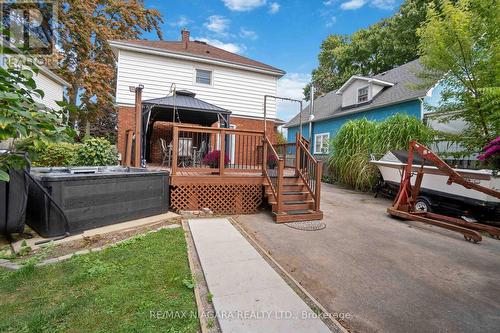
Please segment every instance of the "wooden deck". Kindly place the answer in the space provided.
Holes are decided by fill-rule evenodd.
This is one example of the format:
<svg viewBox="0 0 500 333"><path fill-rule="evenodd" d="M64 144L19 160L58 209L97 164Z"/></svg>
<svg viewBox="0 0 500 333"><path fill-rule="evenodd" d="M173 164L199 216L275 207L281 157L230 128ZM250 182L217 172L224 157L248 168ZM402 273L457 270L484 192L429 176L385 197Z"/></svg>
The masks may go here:
<svg viewBox="0 0 500 333"><path fill-rule="evenodd" d="M281 222L323 218L319 209L321 172L321 162L316 161L309 151L303 138L297 137L297 143L274 147L262 131L239 130L233 129L205 127L191 125L175 124L173 128L172 142L168 144L168 150L164 151L164 163L160 165L149 164L147 168L168 170L170 174L170 189L171 207L178 211L189 211L209 208L216 213L227 214L238 214L255 213L265 197L271 205L277 221Z"/></svg>

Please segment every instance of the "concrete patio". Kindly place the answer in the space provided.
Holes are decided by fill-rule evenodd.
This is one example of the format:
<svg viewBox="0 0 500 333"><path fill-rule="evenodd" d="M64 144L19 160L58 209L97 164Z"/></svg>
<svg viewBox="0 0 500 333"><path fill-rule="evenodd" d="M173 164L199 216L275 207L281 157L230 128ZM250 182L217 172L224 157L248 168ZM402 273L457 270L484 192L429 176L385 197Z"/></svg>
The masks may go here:
<svg viewBox="0 0 500 333"><path fill-rule="evenodd" d="M391 201L387 199L379 198L327 184L322 185L322 208L327 228L320 231L308 232L291 229L284 225L275 224L268 213L240 216L235 218L263 247L331 313L343 313L351 315L341 322L352 332L498 332L500 324L500 241L487 237L479 244L467 243L460 234L415 222L407 222L390 218L385 212Z"/></svg>

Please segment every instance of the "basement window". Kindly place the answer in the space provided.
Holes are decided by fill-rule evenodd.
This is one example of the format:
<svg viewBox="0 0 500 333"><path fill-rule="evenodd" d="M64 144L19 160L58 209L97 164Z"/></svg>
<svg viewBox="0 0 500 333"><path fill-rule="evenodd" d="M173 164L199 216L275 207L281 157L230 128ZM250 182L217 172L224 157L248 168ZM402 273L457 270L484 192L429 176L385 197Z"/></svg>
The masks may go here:
<svg viewBox="0 0 500 333"><path fill-rule="evenodd" d="M328 133L319 133L321 134L316 134L314 137L314 154L328 154L329 152L329 142L330 134Z"/></svg>
<svg viewBox="0 0 500 333"><path fill-rule="evenodd" d="M359 90L358 91L358 103L362 103L368 101L368 86L357 89Z"/></svg>
<svg viewBox="0 0 500 333"><path fill-rule="evenodd" d="M196 83L211 85L212 79L212 71L199 69L196 69Z"/></svg>

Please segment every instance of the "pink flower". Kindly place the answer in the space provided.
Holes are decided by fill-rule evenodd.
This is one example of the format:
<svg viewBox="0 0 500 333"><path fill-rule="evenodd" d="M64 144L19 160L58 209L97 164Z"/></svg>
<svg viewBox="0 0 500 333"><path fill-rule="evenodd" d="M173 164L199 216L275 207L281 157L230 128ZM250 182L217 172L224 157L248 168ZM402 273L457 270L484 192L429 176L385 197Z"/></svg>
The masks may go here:
<svg viewBox="0 0 500 333"><path fill-rule="evenodd" d="M214 150L207 154L203 159L203 163L213 168L217 168L219 167L220 155L220 150ZM224 158L224 163L226 166L229 162L229 156L226 154Z"/></svg>

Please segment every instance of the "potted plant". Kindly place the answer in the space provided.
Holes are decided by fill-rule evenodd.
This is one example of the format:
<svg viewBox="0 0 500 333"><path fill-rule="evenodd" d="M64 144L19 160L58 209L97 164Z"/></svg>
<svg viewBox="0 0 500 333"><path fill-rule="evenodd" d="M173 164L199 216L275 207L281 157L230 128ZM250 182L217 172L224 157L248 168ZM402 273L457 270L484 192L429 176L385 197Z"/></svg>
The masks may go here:
<svg viewBox="0 0 500 333"><path fill-rule="evenodd" d="M210 152L203 158L203 163L206 165L210 166L212 168L219 168L219 164L221 151L219 150L215 150ZM224 160L224 165L227 165L229 162L229 156L225 153Z"/></svg>
<svg viewBox="0 0 500 333"><path fill-rule="evenodd" d="M274 154L270 153L269 153L267 157L267 162L268 168L272 169L276 168L277 164L277 160L278 161Z"/></svg>

